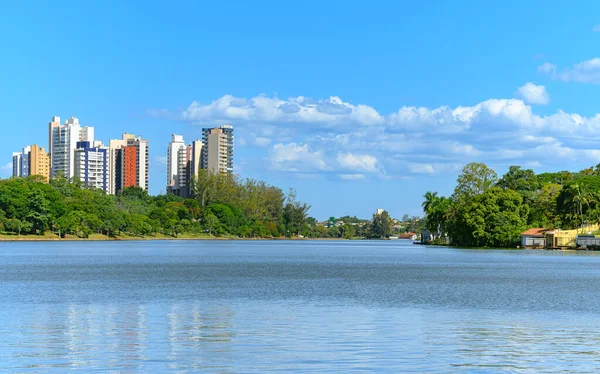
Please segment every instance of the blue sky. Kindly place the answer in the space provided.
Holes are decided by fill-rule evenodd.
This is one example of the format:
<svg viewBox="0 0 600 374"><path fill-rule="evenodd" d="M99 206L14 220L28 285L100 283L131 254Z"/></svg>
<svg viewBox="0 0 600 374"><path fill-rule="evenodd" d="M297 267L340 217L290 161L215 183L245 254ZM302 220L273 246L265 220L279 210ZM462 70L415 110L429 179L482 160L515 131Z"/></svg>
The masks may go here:
<svg viewBox="0 0 600 374"><path fill-rule="evenodd" d="M77 116L82 124L96 127L96 137L106 143L127 131L151 140L151 193L165 191L166 169L164 158L171 133L183 134L188 142L201 136L201 127L231 123L236 131L235 170L243 177L263 179L284 189L297 188L299 198L313 205L311 213L319 219L349 214L368 218L376 208L385 208L395 216L420 214L421 197L428 189L450 194L461 166L472 161L485 162L501 174L514 164L530 167L537 172L580 169L600 163L600 120L598 102L600 87L600 2L505 1L501 2L450 1L387 2L319 1L287 2L266 1L174 2L2 2L0 92L2 123L0 177L8 177L11 153L30 143L47 145L47 124L52 116Z"/></svg>

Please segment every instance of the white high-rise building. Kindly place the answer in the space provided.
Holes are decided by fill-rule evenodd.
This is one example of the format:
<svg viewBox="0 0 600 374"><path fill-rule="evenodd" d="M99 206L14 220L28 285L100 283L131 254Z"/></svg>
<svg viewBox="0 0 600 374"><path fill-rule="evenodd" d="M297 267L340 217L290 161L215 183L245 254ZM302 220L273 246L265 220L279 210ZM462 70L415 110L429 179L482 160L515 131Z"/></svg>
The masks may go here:
<svg viewBox="0 0 600 374"><path fill-rule="evenodd" d="M23 147L22 152L17 152L13 153L13 177L26 177L30 175L30 166L29 161L31 149L32 147L28 146L24 148Z"/></svg>
<svg viewBox="0 0 600 374"><path fill-rule="evenodd" d="M52 176L52 156L51 154L53 146L53 134L55 130L56 129L60 127L61 127L60 121L60 117L56 116L53 116L51 121L49 124L49 139L48 148L50 159L50 173Z"/></svg>
<svg viewBox="0 0 600 374"><path fill-rule="evenodd" d="M180 196L184 196L187 191L185 191L187 187L187 172L189 155L188 154L188 147L187 146L178 149L177 156L177 179L176 186Z"/></svg>
<svg viewBox="0 0 600 374"><path fill-rule="evenodd" d="M183 183L185 183L185 160L186 146L182 135L172 134L172 139L168 146L167 159L167 193L181 194L181 188L185 186L182 184L182 169L183 171ZM183 163L183 166L180 164Z"/></svg>
<svg viewBox="0 0 600 374"><path fill-rule="evenodd" d="M49 139L51 163L51 177L54 177L59 171L63 172L65 177L69 179L75 176L75 152L78 142L94 142L94 127L81 127L79 120L75 117L71 117L62 125L59 124L60 118L55 116L49 126Z"/></svg>
<svg viewBox="0 0 600 374"><path fill-rule="evenodd" d="M77 147L74 152L74 175L89 188L95 188L108 191L108 148L104 146L99 141L93 142L85 141L77 142Z"/></svg>

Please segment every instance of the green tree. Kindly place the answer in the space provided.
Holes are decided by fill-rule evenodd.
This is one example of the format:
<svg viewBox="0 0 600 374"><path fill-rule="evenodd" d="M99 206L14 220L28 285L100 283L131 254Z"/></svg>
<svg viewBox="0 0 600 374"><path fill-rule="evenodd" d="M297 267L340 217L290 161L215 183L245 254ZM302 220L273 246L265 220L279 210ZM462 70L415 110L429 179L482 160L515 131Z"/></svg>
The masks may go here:
<svg viewBox="0 0 600 374"><path fill-rule="evenodd" d="M589 192L584 185L579 183L576 183L568 187L573 190L572 200L573 210L578 214L580 218L582 228L584 224L584 207L589 208L590 204L591 196Z"/></svg>
<svg viewBox="0 0 600 374"><path fill-rule="evenodd" d="M431 210L432 206L434 206L439 198L438 199L438 194L439 193L435 192L427 191L424 196L424 200L422 204L422 207L425 214L428 214ZM409 221L409 216L405 214L402 221L405 222Z"/></svg>
<svg viewBox="0 0 600 374"><path fill-rule="evenodd" d="M6 215L3 210L0 209L0 231L3 231L5 229L6 219Z"/></svg>
<svg viewBox="0 0 600 374"><path fill-rule="evenodd" d="M523 198L525 203L530 204L532 203L535 197L536 191L538 191L540 187L540 183L532 169L523 169L519 166L510 166L509 170L498 182L498 186L504 189L510 189L519 193Z"/></svg>
<svg viewBox="0 0 600 374"><path fill-rule="evenodd" d="M14 219L10 219L6 220L4 224L6 231L14 233L20 235L23 233L29 232L31 230L31 226L28 222L24 222L16 218L12 218Z"/></svg>
<svg viewBox="0 0 600 374"><path fill-rule="evenodd" d="M375 213L373 216L373 220L371 230L371 237L374 238L384 239L390 236L392 231L392 219L387 211L384 211L380 214Z"/></svg>
<svg viewBox="0 0 600 374"><path fill-rule="evenodd" d="M342 237L345 239L353 239L356 235L356 231L353 225L345 224L347 225L342 226Z"/></svg>
<svg viewBox="0 0 600 374"><path fill-rule="evenodd" d="M296 198L296 194L295 190L291 189L290 190L287 197L287 202L283 209L283 219L286 229L288 235L298 235L303 232L307 225L308 213L310 206L304 203L299 202Z"/></svg>
<svg viewBox="0 0 600 374"><path fill-rule="evenodd" d="M208 213L205 217L205 226L211 236L219 227L220 227L221 223L217 217L212 213Z"/></svg>
<svg viewBox="0 0 600 374"><path fill-rule="evenodd" d="M497 187L493 187L480 194L475 196L459 205L455 205L450 214L449 232L455 244L469 246L488 246L493 247L497 246L504 247L518 244L521 232L525 230L529 206L523 204L522 197L516 192L512 190L503 190Z"/></svg>
<svg viewBox="0 0 600 374"><path fill-rule="evenodd" d="M39 190L35 189L29 195L29 201L28 208L29 212L26 219L31 227L32 233L36 234L39 233L43 233L46 227L47 223L49 219L48 212L48 203L44 197L43 193Z"/></svg>
<svg viewBox="0 0 600 374"><path fill-rule="evenodd" d="M235 235L239 227L245 224L245 221L243 216L239 210L235 208L225 204L219 204L215 203L207 207L208 214L213 214L218 218L219 222L223 224L228 232Z"/></svg>
<svg viewBox="0 0 600 374"><path fill-rule="evenodd" d="M538 175L538 180L541 186L550 183L554 184L563 185L567 184L573 181L574 177L573 173L566 171L563 171L555 173L543 173Z"/></svg>
<svg viewBox="0 0 600 374"><path fill-rule="evenodd" d="M124 233L129 235L148 236L160 232L166 235L177 236L184 232L197 233L203 232L206 222L215 223L211 213L219 221L211 232L217 234L229 233L235 235L269 237L279 236L286 231L283 214L285 204L290 203L288 208L289 228L295 233L310 234L307 216L308 205L295 200L287 200L281 189L256 180L241 180L236 176L216 174L203 170L199 176L200 183L194 185L194 199L185 199L172 195L151 196L144 190L138 187L126 188L116 196L109 196L102 190L86 188L77 178L69 182L61 172L47 183L40 177L14 178L0 181L0 210L3 214L0 230L14 230L14 232L43 234L48 228L62 236L70 234L85 237L93 233L102 233L113 237Z"/></svg>
<svg viewBox="0 0 600 374"><path fill-rule="evenodd" d="M454 192L453 198L457 200L474 196L479 195L491 188L496 184L498 178L496 172L484 164L482 163L468 163L463 169L457 180L457 185Z"/></svg>
<svg viewBox="0 0 600 374"><path fill-rule="evenodd" d="M430 233L432 233L435 240L435 236L444 236L447 218L452 206L452 200L445 197L437 197L427 205L427 207L425 226ZM407 230L415 232L419 230L412 229L414 227L408 227Z"/></svg>
<svg viewBox="0 0 600 374"><path fill-rule="evenodd" d="M536 227L555 228L561 226L561 221L558 210L557 200L561 193L563 187L560 184L548 183L542 186L536 193L531 204L531 212L529 222L531 226Z"/></svg>

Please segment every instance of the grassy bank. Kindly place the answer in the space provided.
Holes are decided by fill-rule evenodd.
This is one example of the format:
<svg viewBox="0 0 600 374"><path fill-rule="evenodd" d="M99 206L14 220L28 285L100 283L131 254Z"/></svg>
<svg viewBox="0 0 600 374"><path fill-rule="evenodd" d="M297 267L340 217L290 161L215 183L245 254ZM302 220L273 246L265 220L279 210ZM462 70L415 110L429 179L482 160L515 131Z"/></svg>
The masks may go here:
<svg viewBox="0 0 600 374"><path fill-rule="evenodd" d="M212 235L205 234L199 235L181 234L176 237L159 234L148 236L142 236L120 235L113 237L102 234L91 234L88 238L83 238L72 235L68 235L63 238L51 232L45 232L44 235L22 235L0 234L0 241L123 241L146 240L220 240L235 239L228 237L216 237Z"/></svg>

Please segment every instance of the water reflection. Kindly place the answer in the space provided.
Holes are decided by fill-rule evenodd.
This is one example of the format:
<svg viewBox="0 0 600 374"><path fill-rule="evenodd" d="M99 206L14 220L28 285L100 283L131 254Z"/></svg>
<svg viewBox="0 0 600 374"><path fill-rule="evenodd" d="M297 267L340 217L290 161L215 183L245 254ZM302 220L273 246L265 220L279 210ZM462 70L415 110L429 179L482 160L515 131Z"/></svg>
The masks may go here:
<svg viewBox="0 0 600 374"><path fill-rule="evenodd" d="M227 306L203 308L199 303L191 304L153 305L128 304L124 305L84 305L80 304L58 305L30 305L18 312L2 309L3 318L0 324L0 347L9 349L1 349L0 363L12 363L11 369L89 368L98 367L114 370L147 370L152 367L188 370L193 369L214 369L225 370L233 364L231 352L233 334L231 322L233 314Z"/></svg>
<svg viewBox="0 0 600 374"><path fill-rule="evenodd" d="M442 310L415 308L372 308L354 305L350 314L347 305L308 304L300 302L282 303L233 302L229 305L195 301L185 303L161 304L89 305L79 304L57 305L30 305L20 311L1 309L0 334L0 362L6 371L73 369L130 372L198 371L221 372L263 372L268 370L325 372L370 370L408 372L470 370L525 372L553 372L559 368L581 372L597 372L600 368L600 327L597 320L582 320L575 315L496 314L488 311Z"/></svg>
<svg viewBox="0 0 600 374"><path fill-rule="evenodd" d="M544 253L397 248L389 244L303 244L257 243L243 244L235 243L210 243L202 252L195 243L175 243L171 253L162 244L129 244L105 249L109 254L100 256L93 246L64 251L62 246L48 253L34 246L18 257L14 252L0 253L0 371L13 372L66 370L132 372L263 372L276 370L286 372L460 372L600 372L600 296L595 286L600 280L600 257Z"/></svg>

